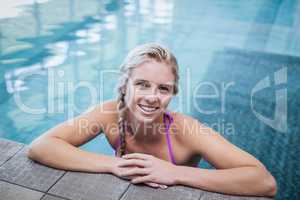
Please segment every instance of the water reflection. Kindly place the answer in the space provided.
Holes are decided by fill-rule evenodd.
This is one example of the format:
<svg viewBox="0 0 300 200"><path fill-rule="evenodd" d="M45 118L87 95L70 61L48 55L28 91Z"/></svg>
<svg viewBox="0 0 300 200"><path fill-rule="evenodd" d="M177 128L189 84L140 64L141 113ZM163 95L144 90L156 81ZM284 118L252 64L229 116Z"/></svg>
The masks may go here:
<svg viewBox="0 0 300 200"><path fill-rule="evenodd" d="M17 40L28 43L29 43L30 47L23 49L18 50L13 52L1 55L2 65L5 64L5 68L11 69L6 73L15 75L19 75L20 73L13 72L16 70L19 71L21 66L22 71L27 72L31 70L37 70L45 68L58 66L62 64L67 58L67 54L69 47L69 44L65 41L75 41L81 38L74 34L78 31L86 29L88 25L99 22L99 20L96 20L91 17L86 17L83 21L79 22L68 22L60 24L55 28L48 30L52 33L48 35L38 35L40 32L40 23L37 23L36 30L37 35L33 37L21 38ZM36 15L36 11L34 16L37 17L37 22L39 22L39 15ZM81 50L78 54L84 54ZM12 77L11 75L7 75L6 77ZM27 70L23 70L23 68L28 68ZM11 68L18 68L14 70Z"/></svg>
<svg viewBox="0 0 300 200"><path fill-rule="evenodd" d="M21 98L23 103L33 108L45 108L49 100L46 93L41 91L47 91L47 74L44 69L55 67L61 67L70 59L74 68L74 81L78 82L80 78L80 71L77 57L86 55L86 52L79 48L78 44L94 43L100 41L99 31L99 26L100 20L90 16L83 17L82 20L74 21L74 0L69 1L69 18L67 22L58 23L54 28L49 28L45 34L42 18L39 4L35 2L32 6L31 13L35 22L35 32L34 36L16 38L16 41L24 43L29 45L22 45L20 48L10 51L1 52L1 69L4 70L0 75L4 77L6 90L9 93L17 93L21 94ZM36 115L30 115L30 113L25 113L17 107L7 107L7 116L6 121L10 123L9 127L14 127L15 133L22 132L22 136L18 136L14 136L14 132L9 131L12 138L16 137L16 140L25 142L33 139L36 132L41 132L38 127L46 128L44 119L48 116L44 114ZM1 91L1 99L3 100L4 96L8 96L5 91ZM61 97L50 97L61 102ZM57 121L61 117L56 117L53 121ZM24 118L32 120L24 120ZM36 77L37 73L40 76ZM87 33L85 36L83 33ZM23 91L28 90L28 92Z"/></svg>
<svg viewBox="0 0 300 200"><path fill-rule="evenodd" d="M0 19L3 18L9 18L16 17L22 14L24 11L23 7L26 5L38 4L45 3L50 0L21 0L23 1L15 0L10 0L8 1L2 2L1 7Z"/></svg>

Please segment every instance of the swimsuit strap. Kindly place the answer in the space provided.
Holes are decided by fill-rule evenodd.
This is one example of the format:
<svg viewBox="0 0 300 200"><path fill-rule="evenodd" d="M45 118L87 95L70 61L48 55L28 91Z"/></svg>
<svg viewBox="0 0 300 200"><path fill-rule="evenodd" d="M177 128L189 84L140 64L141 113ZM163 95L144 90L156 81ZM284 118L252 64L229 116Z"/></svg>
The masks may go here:
<svg viewBox="0 0 300 200"><path fill-rule="evenodd" d="M169 129L172 122L174 121L172 117L169 113L166 112L166 115L165 113L163 119L165 126L166 124L166 136L168 148L169 153L171 160L173 164L176 164L174 154L173 154L171 142ZM168 120L165 120L167 119L168 117ZM168 124L167 122L168 121Z"/></svg>
<svg viewBox="0 0 300 200"><path fill-rule="evenodd" d="M115 148L115 156L117 156L118 148L120 147L121 141L121 137L118 136L118 137L114 144Z"/></svg>

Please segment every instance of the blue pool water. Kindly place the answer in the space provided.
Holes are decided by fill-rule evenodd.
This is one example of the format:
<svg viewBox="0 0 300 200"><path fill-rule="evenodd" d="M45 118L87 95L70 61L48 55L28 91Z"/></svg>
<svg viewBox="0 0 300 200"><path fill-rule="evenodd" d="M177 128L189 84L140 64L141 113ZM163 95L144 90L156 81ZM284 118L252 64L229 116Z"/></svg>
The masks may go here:
<svg viewBox="0 0 300 200"><path fill-rule="evenodd" d="M180 67L180 93L171 101L170 109L191 115L215 129L236 145L248 151L261 160L277 179L279 190L277 199L299 199L300 175L299 165L300 141L299 137L300 33L300 2L295 0L214 1L210 0L192 1L154 1L146 0L114 1L46 0L26 1L22 2L11 0L10 3L1 3L0 21L0 137L28 144L43 132L66 119L76 116L98 103L115 97L114 89L118 78L118 67L128 51L138 44L149 42L159 42L169 47L177 57ZM80 148L100 153L113 154L112 150L102 135ZM200 167L210 167L204 161Z"/></svg>

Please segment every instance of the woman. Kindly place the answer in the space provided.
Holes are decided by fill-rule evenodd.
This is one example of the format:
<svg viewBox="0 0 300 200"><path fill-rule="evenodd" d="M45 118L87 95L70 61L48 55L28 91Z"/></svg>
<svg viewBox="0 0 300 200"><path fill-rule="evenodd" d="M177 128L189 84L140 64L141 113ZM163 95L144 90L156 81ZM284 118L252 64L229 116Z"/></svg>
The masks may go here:
<svg viewBox="0 0 300 200"><path fill-rule="evenodd" d="M259 160L225 140L221 135L192 118L180 113L168 112L167 108L172 96L178 93L178 67L176 59L168 49L156 44L146 44L137 47L129 53L121 67L122 74L118 88L119 96L117 100L104 102L93 110L78 117L68 122L63 123L53 128L31 143L28 153L28 157L49 166L66 170L111 173L119 177L130 179L133 184L144 183L152 187L165 188L170 185L180 184L210 191L240 195L275 196L276 192L276 181ZM103 132L109 142L116 151L116 157L87 152L77 148ZM196 166L202 157L217 169L201 169Z"/></svg>

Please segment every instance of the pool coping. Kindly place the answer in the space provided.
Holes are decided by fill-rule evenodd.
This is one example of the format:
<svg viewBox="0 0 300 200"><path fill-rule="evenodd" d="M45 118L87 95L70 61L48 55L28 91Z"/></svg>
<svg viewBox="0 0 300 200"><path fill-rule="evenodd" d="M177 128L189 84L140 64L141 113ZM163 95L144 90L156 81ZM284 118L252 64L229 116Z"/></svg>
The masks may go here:
<svg viewBox="0 0 300 200"><path fill-rule="evenodd" d="M172 186L167 189L156 189L143 185L134 185L127 181L110 174L100 173L94 173L67 171L51 168L27 158L26 154L28 149L27 145L6 139L0 138L0 197L5 199L16 200L22 199L25 200L68 200L87 199L91 200L98 199L124 200L131 199L172 199L209 200L213 199L220 200L232 200L236 199L253 200L273 199L272 198L258 197L234 196L210 192L185 186Z"/></svg>

